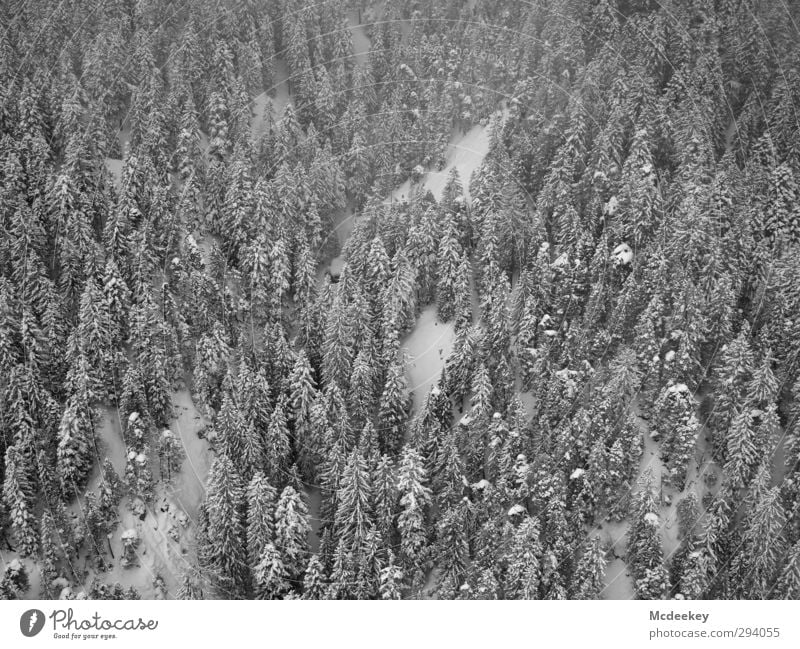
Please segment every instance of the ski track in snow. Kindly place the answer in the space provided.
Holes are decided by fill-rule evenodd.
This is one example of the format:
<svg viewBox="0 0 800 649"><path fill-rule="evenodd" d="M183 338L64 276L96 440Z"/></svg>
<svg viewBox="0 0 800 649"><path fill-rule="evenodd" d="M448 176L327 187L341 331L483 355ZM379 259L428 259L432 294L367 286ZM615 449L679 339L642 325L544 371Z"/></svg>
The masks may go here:
<svg viewBox="0 0 800 649"><path fill-rule="evenodd" d="M205 483L209 467L208 443L197 435L207 423L195 408L188 391L184 389L173 393L173 405L175 417L170 428L180 440L185 456L181 469L169 483L157 485L154 501L149 504L144 520L138 520L131 511L126 497L120 505L120 523L114 532L111 543L114 553L113 567L104 580L111 583L118 581L124 586L135 586L143 597L156 597L153 581L157 575L164 579L168 597L175 597L182 573L186 570L193 571L192 551L194 528L198 508L205 494ZM119 475L124 475L125 457L120 425L116 410L108 410L99 434ZM122 551L122 534L129 529L135 529L140 537L140 543L136 551L139 566L127 568L122 567L119 561ZM156 458L151 457L151 466L154 470L154 477L158 475ZM178 536L177 542L170 535Z"/></svg>
<svg viewBox="0 0 800 649"><path fill-rule="evenodd" d="M145 517L141 520L130 510L128 497L123 498L118 509L118 523L107 544L114 556L105 555L106 571L98 571L81 556L72 567L80 574L85 571L84 583L74 593L81 594L95 577L108 584L119 582L123 587L134 586L143 598L156 598L159 594L152 583L158 575L163 579L168 597L175 598L184 571L194 571L194 523L205 492L205 483L209 467L208 443L197 434L207 423L193 405L187 389L173 392L173 402L176 416L170 427L181 441L185 456L181 470L169 483L156 485L154 502L148 504ZM99 454L88 483L87 491L96 492L101 480L100 465L105 458L110 459L120 479L124 477L126 462L126 450L122 434L122 423L116 408L101 408L96 433ZM138 566L123 567L120 560L123 553L122 534L129 529L136 530L140 540L136 551ZM31 585L24 595L25 599L39 599L41 590L40 574L31 560L22 560L28 571ZM67 507L68 514L78 521L83 515L82 502L74 500ZM4 570L7 563L17 556L13 553L0 551L0 567ZM150 463L154 478L158 477L158 464L154 449L151 453Z"/></svg>

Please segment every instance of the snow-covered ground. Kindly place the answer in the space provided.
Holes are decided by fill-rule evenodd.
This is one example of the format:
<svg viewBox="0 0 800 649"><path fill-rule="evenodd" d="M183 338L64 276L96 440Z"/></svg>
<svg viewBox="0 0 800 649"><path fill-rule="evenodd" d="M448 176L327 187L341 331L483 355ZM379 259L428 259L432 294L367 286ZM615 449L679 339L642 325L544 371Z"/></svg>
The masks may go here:
<svg viewBox="0 0 800 649"><path fill-rule="evenodd" d="M341 272L344 265L343 249L346 242L352 233L355 223L355 213L350 207L336 214L332 232L337 238L340 254L332 258L326 269L334 276L338 276ZM362 66L367 63L371 45L370 40L365 31L364 25L359 23L358 10L352 10L347 13L347 25L350 32L353 46L353 60L356 66ZM324 263L319 275L320 281L325 273L325 265Z"/></svg>
<svg viewBox="0 0 800 649"><path fill-rule="evenodd" d="M167 484L157 486L155 499L147 508L145 517L141 520L130 510L128 498L123 499L119 509L120 522L112 537L110 543L117 561L113 561L113 567L103 579L109 583L118 582L125 586L134 586L145 599L159 596L153 586L154 579L159 575L163 580L169 597L175 597L184 570L193 570L193 541L197 511L205 493L205 484L209 466L208 443L197 434L208 424L194 406L186 389L173 393L173 404L176 416L170 428L180 440L185 456L180 472ZM118 473L124 475L125 456L121 433L121 423L116 415L116 411L108 410L99 431L102 442ZM128 530L135 530L140 540L136 553L139 566L124 569L118 560L122 553L122 537Z"/></svg>
<svg viewBox="0 0 800 649"><path fill-rule="evenodd" d="M148 504L144 517L140 519L131 508L129 497L123 498L118 510L118 524L104 548L107 571L100 572L82 556L73 568L85 576L84 583L74 594L80 594L96 576L106 583L135 587L143 598L154 598L162 596L154 586L155 577L162 578L167 597L175 597L184 571L194 571L194 530L198 507L204 496L209 463L208 443L197 434L207 423L193 405L186 389L173 393L175 416L171 429L181 441L185 456L181 471L167 484L158 484L153 502ZM98 458L89 480L88 491L96 491L101 481L100 465L105 458L109 459L120 477L125 476L126 450L122 434L122 423L115 408L103 408L96 426ZM133 531L139 539L135 566L123 567L120 560L123 554L123 536ZM24 597L33 599L40 597L40 575L31 560L22 560L29 573L31 585ZM69 514L78 522L84 514L82 502L76 499L68 507ZM3 551L0 555L0 570L17 557L13 552ZM157 478L157 460L154 453L149 462Z"/></svg>
<svg viewBox="0 0 800 649"><path fill-rule="evenodd" d="M186 455L181 470L168 484L157 486L155 500L148 505L141 520L131 509L128 497L119 506L119 523L108 542L114 558L107 556L109 570L101 575L103 581L135 587L144 599L159 596L153 584L157 576L163 579L167 597L175 597L184 570L194 570L194 524L199 506L203 499L210 462L208 443L197 434L208 424L193 405L188 389L173 393L175 416L171 428L180 441ZM438 321L435 304L423 309L414 328L401 343L407 359L407 371L414 412L418 412L429 391L437 381L453 346L454 332L452 324ZM457 168L468 197L470 177L482 162L489 149L488 127L478 125L463 134L454 132L445 156L445 167L440 171L428 170L418 185L431 190L439 199L451 169ZM275 59L275 86L253 98L251 132L254 138L262 134L266 126L267 111L272 111L272 118L279 121L290 101L288 68L283 60ZM123 425L115 408L102 410L97 432L99 460L108 456L119 476L125 475L126 451L122 435ZM353 55L356 65L365 65L369 54L370 41L356 11L349 11L348 20L353 42ZM311 519L310 543L312 551L319 551L319 489L310 488L307 495ZM352 232L355 218L353 211L348 209L337 214L333 230L341 251ZM119 560L123 553L123 536L134 534L140 539L136 552L138 566L123 568ZM105 163L118 187L121 181L123 160L108 158ZM410 195L410 185L408 181L393 191L390 200L399 200ZM33 564L27 561L33 587L26 594L32 598L39 595L37 575L32 573ZM338 274L345 261L341 254L332 260L330 267L332 274ZM90 481L90 489L96 489L101 480L98 461ZM125 150L129 133L124 129L119 133L121 148ZM86 585L95 575L95 569L90 566L86 568ZM211 242L201 239L197 242L206 255ZM80 503L76 501L70 508L75 516L81 516ZM12 553L0 553L0 560L4 563L13 559ZM208 149L208 139L201 133L201 149ZM157 458L151 457L151 465L157 478Z"/></svg>
<svg viewBox="0 0 800 649"><path fill-rule="evenodd" d="M412 186L411 179L407 180L393 191L389 200L393 202L407 200L411 197L412 191L429 189L439 201L450 172L453 168L457 169L463 185L465 194L469 199L469 181L474 171L480 166L489 150L490 140L489 126L475 125L465 134L457 133L452 137L446 152L446 165L441 171L431 169L426 171L420 183ZM502 119L504 114L501 110L495 114L495 119Z"/></svg>
<svg viewBox="0 0 800 649"><path fill-rule="evenodd" d="M422 311L412 332L404 339L401 349L407 356L407 373L409 380L409 389L412 393L413 412L417 413L424 402L428 392L437 382L445 362L452 350L455 335L452 323L443 323L437 319L436 305L430 305Z"/></svg>
<svg viewBox="0 0 800 649"><path fill-rule="evenodd" d="M600 596L605 599L632 599L634 595L633 582L628 571L628 567L626 562L627 540L626 536L630 525L628 520L617 521L605 521L601 524L603 537L607 547L611 553L610 560L606 568L604 588ZM645 420L637 416L636 420L643 440L643 449L636 481L650 470L657 488L664 468L658 453L658 444L649 436L649 428ZM631 407L635 410L636 406L635 402Z"/></svg>
<svg viewBox="0 0 800 649"><path fill-rule="evenodd" d="M103 408L100 414L100 419L96 431L99 437L98 446L100 453L94 477L90 480L89 487L94 488L99 480L99 462L106 458L110 459L115 470L119 476L123 476L126 464L126 451L122 433L122 424L120 420L118 410L114 408Z"/></svg>
<svg viewBox="0 0 800 649"><path fill-rule="evenodd" d="M171 496L192 521L196 517L197 509L205 495L205 485L210 466L209 445L205 439L201 439L198 435L208 424L192 403L188 390L184 389L173 394L173 402L177 416L171 428L180 440L185 456L181 472L174 481L174 487Z"/></svg>
<svg viewBox="0 0 800 649"><path fill-rule="evenodd" d="M111 175L117 189L121 187L121 182L123 163L123 159L107 157L105 160L106 167ZM119 149L124 157L130 138L130 128L128 124L124 123L122 128L117 132L117 136Z"/></svg>
<svg viewBox="0 0 800 649"><path fill-rule="evenodd" d="M105 158L106 167L111 175L117 189L119 189L121 185L123 162L121 159L111 158Z"/></svg>
<svg viewBox="0 0 800 649"><path fill-rule="evenodd" d="M650 436L650 424L637 414L636 420L642 435L643 451L636 481L650 470L660 503L659 520L661 540L665 559L667 563L680 547L678 516L677 508L680 501L692 492L696 494L698 503L702 503L704 497L708 492L715 496L721 478L719 466L711 460L707 428L701 426L697 439L694 458L689 464L684 488L679 490L662 483L662 478L666 478L668 471L664 466L659 455L659 443ZM621 522L603 522L601 531L605 542L613 554L606 569L604 590L601 594L604 599L630 599L634 597L633 584L626 565L626 536L630 523L626 520ZM701 505L696 533L703 521ZM705 482L710 475L717 479L710 481L716 486L711 486ZM639 411L635 399L631 407L635 413Z"/></svg>
<svg viewBox="0 0 800 649"><path fill-rule="evenodd" d="M309 548L311 552L315 554L319 552L321 519L320 520L321 502L322 497L320 487L313 486L308 488L305 494L308 505L310 528L308 538Z"/></svg>
<svg viewBox="0 0 800 649"><path fill-rule="evenodd" d="M454 331L451 323L443 323L437 318L435 305L429 305L421 313L413 330L404 340L402 347L408 358L407 371L412 398L413 411L418 412L429 390L437 382L447 358L453 349ZM463 184L465 195L469 198L469 180L474 170L479 167L489 150L489 127L477 125L461 136L457 134L452 138L447 150L445 167L441 172L428 171L417 186L430 189L438 200L452 168L457 168ZM411 190L410 181L406 181L392 192L390 200L406 200ZM502 114L498 110L498 119Z"/></svg>
<svg viewBox="0 0 800 649"><path fill-rule="evenodd" d="M614 557L606 564L605 577L605 585L601 595L602 599L613 600L628 600L634 598L634 591L633 582L628 570L627 564L622 558ZM620 553L619 546L616 546L615 552Z"/></svg>
<svg viewBox="0 0 800 649"><path fill-rule="evenodd" d="M254 116L251 122L251 134L255 139L264 133L268 106L272 111L272 117L277 123L283 115L290 100L288 84L289 78L289 71L285 61L275 58L273 62L274 78L274 85L260 94L253 98L253 104L251 108Z"/></svg>
<svg viewBox="0 0 800 649"><path fill-rule="evenodd" d="M357 10L350 10L347 14L347 21L351 34L353 49L353 57L356 65L362 66L366 64L368 59L371 43L366 33L363 25L359 23Z"/></svg>

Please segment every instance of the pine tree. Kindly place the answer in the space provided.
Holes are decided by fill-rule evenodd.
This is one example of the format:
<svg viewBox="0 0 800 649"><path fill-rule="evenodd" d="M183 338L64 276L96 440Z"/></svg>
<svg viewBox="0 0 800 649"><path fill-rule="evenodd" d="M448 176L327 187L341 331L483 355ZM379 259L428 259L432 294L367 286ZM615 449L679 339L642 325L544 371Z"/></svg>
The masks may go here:
<svg viewBox="0 0 800 649"><path fill-rule="evenodd" d="M393 538L393 534L396 514L397 492L395 473L390 458L384 453L381 457L373 471L372 480L375 523L382 537L388 541Z"/></svg>
<svg viewBox="0 0 800 649"><path fill-rule="evenodd" d="M261 558L263 550L266 544L274 541L275 533L275 512L277 501L277 490L271 486L262 472L256 472L247 487L246 497L247 501L247 522L246 535L249 563L253 570Z"/></svg>
<svg viewBox="0 0 800 649"><path fill-rule="evenodd" d="M402 587L403 573L396 564L393 552L389 549L387 563L381 571L380 578L380 588L379 590L381 599L386 600L399 600L402 596Z"/></svg>
<svg viewBox="0 0 800 649"><path fill-rule="evenodd" d="M374 343L371 341L361 349L354 360L351 377L349 401L350 411L352 415L354 426L359 427L372 420L373 413L377 399L376 390L377 379L379 372L375 364L374 349Z"/></svg>
<svg viewBox="0 0 800 649"><path fill-rule="evenodd" d="M427 476L421 456L414 448L406 446L402 452L398 469L397 486L400 497L400 511L397 524L400 537L400 548L402 561L413 571L419 569L419 562L423 551L427 544L428 533L427 526L427 511L431 501L431 492L427 485Z"/></svg>
<svg viewBox="0 0 800 649"><path fill-rule="evenodd" d="M57 594L54 590L53 582L59 577L59 555L55 540L58 536L55 520L52 514L49 510L45 510L42 515L40 526L41 531L40 544L40 564L42 591L42 596L49 599L54 599Z"/></svg>
<svg viewBox="0 0 800 649"><path fill-rule="evenodd" d="M460 585L466 570L469 559L470 507L469 502L466 498L455 506L443 512L437 526L437 549L438 559L437 564L442 568L442 581L451 584L454 588Z"/></svg>
<svg viewBox="0 0 800 649"><path fill-rule="evenodd" d="M3 499L8 509L13 529L17 538L19 555L23 557L33 556L38 548L39 536L34 513L35 496L34 485L30 478L24 459L15 446L10 446L6 449L5 458L5 477L3 487Z"/></svg>
<svg viewBox="0 0 800 649"><path fill-rule="evenodd" d="M128 420L128 427L124 434L127 444L126 467L125 478L129 492L141 502L135 504L142 509L144 504L153 500L154 495L153 488L153 478L150 466L150 452L149 437L146 427L146 423L139 417L137 413L133 413ZM144 511L140 511L140 515L144 515Z"/></svg>
<svg viewBox="0 0 800 649"><path fill-rule="evenodd" d="M85 483L89 474L95 453L93 413L84 399L79 395L74 395L69 400L60 422L58 432L57 467L63 494L70 498L76 495Z"/></svg>
<svg viewBox="0 0 800 649"><path fill-rule="evenodd" d="M714 410L711 417L715 457L724 461L727 457L726 431L731 425L739 405L745 401L745 389L751 379L754 366L754 359L749 340L749 329L746 325L734 341L728 344L722 355L716 384Z"/></svg>
<svg viewBox="0 0 800 649"><path fill-rule="evenodd" d="M247 566L246 531L244 516L246 494L232 462L226 455L219 455L213 462L208 480L207 495L209 559L216 572L218 581L217 586L221 595L230 598L244 596L247 579Z"/></svg>
<svg viewBox="0 0 800 649"><path fill-rule="evenodd" d="M273 410L264 441L266 464L266 475L271 484L281 485L286 482L285 476L288 470L291 451L289 433L284 408L285 399L282 397L278 402Z"/></svg>
<svg viewBox="0 0 800 649"><path fill-rule="evenodd" d="M328 599L336 600L355 599L354 593L357 577L355 571L354 558L352 554L346 551L344 541L340 539L335 552L331 572L329 589L326 595Z"/></svg>
<svg viewBox="0 0 800 649"><path fill-rule="evenodd" d="M599 536L594 536L587 545L576 568L574 582L573 599L598 599L603 589L603 580L607 560Z"/></svg>
<svg viewBox="0 0 800 649"><path fill-rule="evenodd" d="M290 590L289 575L281 553L272 543L267 543L262 550L259 561L254 570L255 595L257 599L280 599Z"/></svg>
<svg viewBox="0 0 800 649"><path fill-rule="evenodd" d="M727 450L726 455L728 460L724 466L724 470L732 486L740 488L747 485L758 457L752 411L745 407L733 417L731 427L727 433Z"/></svg>
<svg viewBox="0 0 800 649"><path fill-rule="evenodd" d="M303 582L303 593L302 598L308 600L316 600L325 599L325 594L327 590L324 567L317 555L312 555L307 566Z"/></svg>
<svg viewBox="0 0 800 649"><path fill-rule="evenodd" d="M689 390L685 384L677 384L665 389L654 406L655 429L660 437L661 446L660 451L661 458L670 471L669 481L679 489L683 488L690 462L693 458L699 427L699 423L694 413L694 401Z"/></svg>
<svg viewBox="0 0 800 649"><path fill-rule="evenodd" d="M27 570L24 564L18 559L14 559L7 563L0 584L0 600L22 599L24 594L30 588L30 582Z"/></svg>
<svg viewBox="0 0 800 649"><path fill-rule="evenodd" d="M239 470L243 465L243 432L245 425L243 417L231 394L226 394L223 401L214 425L214 436L215 446L219 455L224 455L233 462L235 467Z"/></svg>
<svg viewBox="0 0 800 649"><path fill-rule="evenodd" d="M437 302L439 318L446 323L455 315L457 298L456 289L459 283L459 275L462 269L461 265L463 253L458 238L458 234L454 217L449 213L444 213L443 222L437 258L438 263Z"/></svg>
<svg viewBox="0 0 800 649"><path fill-rule="evenodd" d="M314 446L315 437L311 417L312 406L317 396L316 385L308 359L304 350L300 350L297 355L290 379L291 388L290 400L294 432L295 448L303 474L310 480L315 476L316 466Z"/></svg>
<svg viewBox="0 0 800 649"><path fill-rule="evenodd" d="M110 459L106 458L103 462L102 469L102 480L99 486L99 497L98 504L101 515L107 526L112 530L116 523L118 514L117 509L124 494L124 486L113 465Z"/></svg>
<svg viewBox="0 0 800 649"><path fill-rule="evenodd" d="M368 533L372 527L372 514L371 510L372 490L370 475L365 458L355 448L350 455L343 472L337 495L337 508L335 518L336 537L344 544L345 551L356 556L363 551Z"/></svg>
<svg viewBox="0 0 800 649"><path fill-rule="evenodd" d="M107 260L103 281L103 291L107 312L109 316L109 326L110 330L109 351L116 349L126 340L128 332L128 315L130 307L130 291L124 279L116 262L112 258Z"/></svg>
<svg viewBox="0 0 800 649"><path fill-rule="evenodd" d="M396 363L389 367L383 392L380 399L378 422L380 445L383 452L389 454L394 454L398 452L403 442L407 420L408 403L405 395L406 381L402 364Z"/></svg>
<svg viewBox="0 0 800 649"><path fill-rule="evenodd" d="M105 393L110 361L111 337L111 326L104 297L94 278L89 278L86 283L80 299L79 320L76 332L79 337L79 348L81 356L85 358L88 368L88 389L93 398L101 398Z"/></svg>
<svg viewBox="0 0 800 649"><path fill-rule="evenodd" d="M504 587L508 596L517 599L540 599L540 593L542 577L541 557L542 553L541 533L539 521L535 518L526 517L514 532L511 544L508 560L508 570Z"/></svg>
<svg viewBox="0 0 800 649"><path fill-rule="evenodd" d="M772 597L778 599L796 599L800 593L800 542L796 542L790 549L781 576L777 583L775 588L771 593Z"/></svg>
<svg viewBox="0 0 800 649"><path fill-rule="evenodd" d="M639 482L639 489L634 498L631 511L631 525L627 537L628 541L627 562L633 576L636 595L638 599L661 599L669 586L667 572L663 562L663 550L661 545L659 516L652 486L651 477L647 476Z"/></svg>
<svg viewBox="0 0 800 649"><path fill-rule="evenodd" d="M349 318L341 289L337 289L331 309L328 314L323 345L323 376L326 385L336 385L341 389L346 389L349 384L349 377L352 358L352 352L351 347L353 334L352 323ZM340 288L343 284L337 284Z"/></svg>
<svg viewBox="0 0 800 649"><path fill-rule="evenodd" d="M743 575L736 585L737 596L744 598L760 599L767 598L774 587L779 575L780 562L786 547L784 533L786 522L786 514L781 502L778 486L765 490L755 503L746 521L741 543L731 563L731 568L734 574Z"/></svg>
<svg viewBox="0 0 800 649"><path fill-rule="evenodd" d="M173 477L178 474L183 463L184 457L182 443L170 429L164 429L161 434L159 440L158 450L160 473L161 479L167 482L171 481Z"/></svg>
<svg viewBox="0 0 800 649"><path fill-rule="evenodd" d="M306 563L308 551L308 536L310 528L307 507L302 498L291 485L287 485L282 492L278 501L275 513L275 546L279 549L290 580L297 581L302 579Z"/></svg>

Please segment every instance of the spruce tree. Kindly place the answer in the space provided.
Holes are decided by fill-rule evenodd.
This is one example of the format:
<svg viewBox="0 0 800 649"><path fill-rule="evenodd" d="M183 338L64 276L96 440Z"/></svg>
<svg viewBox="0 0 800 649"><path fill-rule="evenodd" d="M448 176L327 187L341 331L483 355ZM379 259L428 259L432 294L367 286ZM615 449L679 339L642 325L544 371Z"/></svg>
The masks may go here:
<svg viewBox="0 0 800 649"><path fill-rule="evenodd" d="M290 580L295 581L301 581L307 560L308 548L308 537L310 526L307 507L303 499L292 486L288 485L283 490L278 501L275 512L275 547L279 549L285 567Z"/></svg>
<svg viewBox="0 0 800 649"><path fill-rule="evenodd" d="M230 458L221 454L213 462L208 481L206 503L208 514L208 557L216 573L218 590L221 596L229 598L244 597L248 574L247 567L246 526L244 518L246 497L245 490Z"/></svg>
<svg viewBox="0 0 800 649"><path fill-rule="evenodd" d="M636 595L638 599L662 599L669 585L667 572L663 562L664 558L660 535L660 519L652 485L652 479L648 474L639 483L639 489L634 498L631 508L631 524L627 536L627 562L633 576Z"/></svg>

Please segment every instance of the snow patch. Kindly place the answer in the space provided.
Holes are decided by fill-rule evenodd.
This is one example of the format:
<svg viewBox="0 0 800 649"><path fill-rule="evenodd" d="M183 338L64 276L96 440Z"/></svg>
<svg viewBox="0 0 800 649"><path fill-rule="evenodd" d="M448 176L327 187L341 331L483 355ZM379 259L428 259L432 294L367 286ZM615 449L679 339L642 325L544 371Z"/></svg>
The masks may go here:
<svg viewBox="0 0 800 649"><path fill-rule="evenodd" d="M669 387L667 391L669 393L689 393L688 385L681 383L680 384L676 384Z"/></svg>
<svg viewBox="0 0 800 649"><path fill-rule="evenodd" d="M436 305L430 305L423 310L413 330L405 339L401 348L408 358L406 369L409 379L409 389L413 395L413 412L419 412L429 387L436 385L447 358L451 353L455 336L453 323L443 323L438 320L436 313Z"/></svg>
<svg viewBox="0 0 800 649"><path fill-rule="evenodd" d="M633 260L634 254L632 250L627 243L622 243L617 246L612 253L615 265L617 266L630 264Z"/></svg>
<svg viewBox="0 0 800 649"><path fill-rule="evenodd" d="M649 524L653 526L659 526L659 516L655 513L649 512L644 515L644 520Z"/></svg>
<svg viewBox="0 0 800 649"><path fill-rule="evenodd" d="M469 199L469 180L474 172L482 163L489 150L490 144L490 127L481 125L476 125L463 135L457 135L452 138L445 154L445 167L440 170L428 170L420 186L420 192L430 190L436 199L440 200L451 170L456 167L463 185L465 196ZM388 202L404 201L411 195L411 182L408 180L393 191ZM497 111L496 118L500 125L507 114L507 111Z"/></svg>

